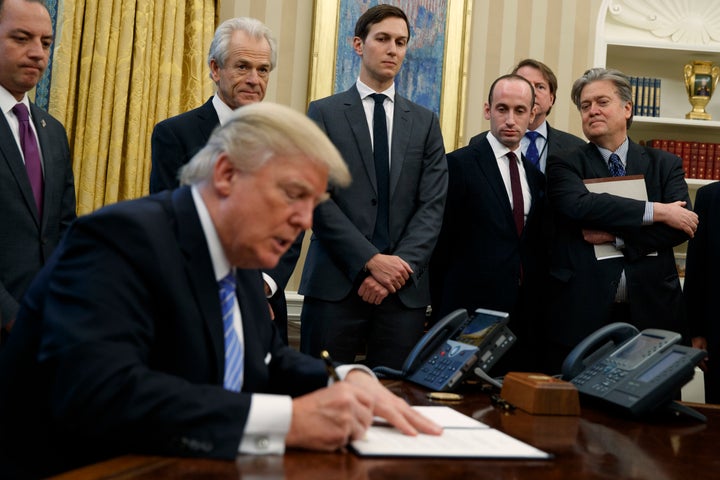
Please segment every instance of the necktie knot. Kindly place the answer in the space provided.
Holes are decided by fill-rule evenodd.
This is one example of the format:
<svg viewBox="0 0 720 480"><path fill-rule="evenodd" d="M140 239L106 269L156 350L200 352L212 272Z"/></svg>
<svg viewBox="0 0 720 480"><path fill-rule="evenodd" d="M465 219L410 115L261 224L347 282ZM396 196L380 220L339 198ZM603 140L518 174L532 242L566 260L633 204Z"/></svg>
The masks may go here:
<svg viewBox="0 0 720 480"><path fill-rule="evenodd" d="M29 113L27 107L21 103L17 103L12 109L13 113L15 114L19 121L24 122L29 122Z"/></svg>
<svg viewBox="0 0 720 480"><path fill-rule="evenodd" d="M526 131L525 135L531 142L535 142L535 141L540 135L540 133L536 131Z"/></svg>
<svg viewBox="0 0 720 480"><path fill-rule="evenodd" d="M540 154L537 148L535 141L540 135L540 133L536 131L526 131L525 135L529 140L529 142L525 154L525 156L530 163L539 168Z"/></svg>
<svg viewBox="0 0 720 480"><path fill-rule="evenodd" d="M612 153L609 158L608 167L611 175L615 177L620 176L625 176L626 172L624 167L620 158L616 153Z"/></svg>
<svg viewBox="0 0 720 480"><path fill-rule="evenodd" d="M379 93L375 93L370 95L374 100L376 104L378 104L382 105L387 97L386 95Z"/></svg>

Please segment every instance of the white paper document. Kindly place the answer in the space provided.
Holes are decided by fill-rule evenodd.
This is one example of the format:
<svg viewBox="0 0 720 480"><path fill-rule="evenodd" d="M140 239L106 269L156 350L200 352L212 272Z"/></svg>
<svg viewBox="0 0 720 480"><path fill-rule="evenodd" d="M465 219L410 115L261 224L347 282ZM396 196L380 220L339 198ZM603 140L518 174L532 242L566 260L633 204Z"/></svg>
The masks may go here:
<svg viewBox="0 0 720 480"><path fill-rule="evenodd" d="M592 193L605 193L643 201L647 201L647 192L643 175L632 175L634 176L613 177L594 179L589 179L584 181L586 188ZM611 243L604 243L606 244L594 245L596 259L601 260L612 258L623 257L623 253Z"/></svg>
<svg viewBox="0 0 720 480"><path fill-rule="evenodd" d="M444 427L443 435L437 436L420 434L414 437L405 435L394 428L386 425L374 425L369 428L364 439L352 442L351 448L361 456L447 457L468 458L499 458L550 459L551 455L488 426L474 419L447 407L413 407Z"/></svg>

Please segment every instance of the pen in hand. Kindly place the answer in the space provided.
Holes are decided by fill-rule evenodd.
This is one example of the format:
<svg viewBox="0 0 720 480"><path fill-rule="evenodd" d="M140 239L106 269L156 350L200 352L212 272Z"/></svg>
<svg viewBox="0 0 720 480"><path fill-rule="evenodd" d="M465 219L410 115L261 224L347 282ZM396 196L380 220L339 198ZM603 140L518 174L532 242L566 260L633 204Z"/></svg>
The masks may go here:
<svg viewBox="0 0 720 480"><path fill-rule="evenodd" d="M327 373L330 378L335 382L339 382L340 379L336 371L332 359L326 349L321 352L321 358L324 360Z"/></svg>

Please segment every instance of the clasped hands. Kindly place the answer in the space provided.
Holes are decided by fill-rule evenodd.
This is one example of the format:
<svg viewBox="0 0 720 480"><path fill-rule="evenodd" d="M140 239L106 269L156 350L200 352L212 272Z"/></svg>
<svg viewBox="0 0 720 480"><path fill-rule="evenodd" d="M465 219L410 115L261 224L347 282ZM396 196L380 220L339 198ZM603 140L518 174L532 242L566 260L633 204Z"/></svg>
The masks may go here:
<svg viewBox="0 0 720 480"><path fill-rule="evenodd" d="M333 451L343 447L352 441L363 438L366 431L372 423L374 416L382 417L404 434L414 436L420 433L438 435L442 433L442 428L410 407L405 401L388 390L375 378L362 370L352 370L346 376L344 380L293 400L292 418L290 428L285 440L287 446L292 447L328 451Z"/></svg>
<svg viewBox="0 0 720 480"><path fill-rule="evenodd" d="M373 304L378 305L390 294L396 292L405 285L413 271L409 264L399 256L395 255L387 255L378 253L369 260L366 265L366 270L371 274L364 279L358 290L358 295L366 302Z"/></svg>

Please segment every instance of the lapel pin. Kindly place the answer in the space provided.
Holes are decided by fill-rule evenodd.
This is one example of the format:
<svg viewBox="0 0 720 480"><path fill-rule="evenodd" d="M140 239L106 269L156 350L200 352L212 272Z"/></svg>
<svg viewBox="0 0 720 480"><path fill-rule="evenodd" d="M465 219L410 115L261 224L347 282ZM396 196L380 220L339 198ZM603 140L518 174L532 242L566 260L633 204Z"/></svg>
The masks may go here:
<svg viewBox="0 0 720 480"><path fill-rule="evenodd" d="M41 119L41 124L44 129L46 125L46 123L44 119L43 119Z"/></svg>

